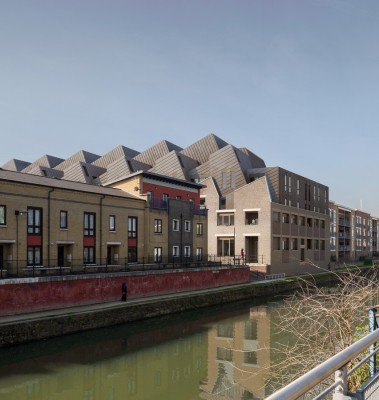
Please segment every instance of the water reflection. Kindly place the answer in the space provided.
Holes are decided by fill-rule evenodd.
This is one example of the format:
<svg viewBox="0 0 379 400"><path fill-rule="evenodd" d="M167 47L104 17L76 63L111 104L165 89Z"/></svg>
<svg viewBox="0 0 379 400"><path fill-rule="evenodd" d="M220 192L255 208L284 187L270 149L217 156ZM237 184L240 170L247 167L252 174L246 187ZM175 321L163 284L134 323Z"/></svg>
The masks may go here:
<svg viewBox="0 0 379 400"><path fill-rule="evenodd" d="M262 399L267 395L266 384L269 378L271 325L269 305L255 306L244 303L237 303L230 305L147 321L136 324L130 324L2 350L0 362L0 398L6 400L53 400L70 399L74 400L163 399L167 400L220 399Z"/></svg>

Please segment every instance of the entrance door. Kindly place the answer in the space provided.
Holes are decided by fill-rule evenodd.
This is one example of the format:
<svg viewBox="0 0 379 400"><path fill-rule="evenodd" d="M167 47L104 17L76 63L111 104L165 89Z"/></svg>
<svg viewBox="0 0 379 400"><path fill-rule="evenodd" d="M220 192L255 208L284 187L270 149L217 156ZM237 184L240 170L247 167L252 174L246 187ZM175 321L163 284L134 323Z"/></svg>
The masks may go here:
<svg viewBox="0 0 379 400"><path fill-rule="evenodd" d="M259 261L258 258L258 237L254 236L255 237L247 237L246 240L245 258L247 263L256 263Z"/></svg>
<svg viewBox="0 0 379 400"><path fill-rule="evenodd" d="M107 265L113 264L112 259L113 258L112 255L112 246L107 246Z"/></svg>
<svg viewBox="0 0 379 400"><path fill-rule="evenodd" d="M64 247L63 245L59 245L58 247L57 256L58 260L57 260L59 268L60 267L64 267Z"/></svg>

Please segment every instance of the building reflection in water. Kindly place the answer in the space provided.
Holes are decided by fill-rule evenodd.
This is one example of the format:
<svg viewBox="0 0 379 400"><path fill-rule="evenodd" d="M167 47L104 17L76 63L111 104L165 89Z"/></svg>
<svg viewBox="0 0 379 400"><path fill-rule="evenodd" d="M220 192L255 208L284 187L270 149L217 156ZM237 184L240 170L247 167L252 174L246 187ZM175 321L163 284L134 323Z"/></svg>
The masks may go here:
<svg viewBox="0 0 379 400"><path fill-rule="evenodd" d="M269 366L277 356L270 351L270 340L275 336L274 327L270 326L272 305L254 306L236 303L218 308L205 309L191 317L189 313L161 320L158 319L85 333L3 350L0 359L0 400L115 400L124 399L147 400L151 399L180 400L201 399L205 400L230 399L237 400L262 399L267 396L267 383L270 378Z"/></svg>
<svg viewBox="0 0 379 400"><path fill-rule="evenodd" d="M223 321L214 325L208 332L208 378L206 383L201 386L201 398L205 400L230 399L237 400L260 399L266 398L265 391L266 383L269 375L270 357L270 320L267 306L251 307L248 317L245 315Z"/></svg>

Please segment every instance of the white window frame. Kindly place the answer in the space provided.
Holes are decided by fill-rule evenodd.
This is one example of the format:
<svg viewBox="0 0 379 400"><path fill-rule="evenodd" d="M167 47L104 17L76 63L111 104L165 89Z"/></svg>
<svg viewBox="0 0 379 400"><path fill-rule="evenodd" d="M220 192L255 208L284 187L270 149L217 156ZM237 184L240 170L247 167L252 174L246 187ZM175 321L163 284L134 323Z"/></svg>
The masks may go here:
<svg viewBox="0 0 379 400"><path fill-rule="evenodd" d="M172 225L173 231L179 231L180 229L180 224L178 219L173 219L173 227Z"/></svg>
<svg viewBox="0 0 379 400"><path fill-rule="evenodd" d="M189 220L185 220L184 222L185 232L190 232L191 230L191 221Z"/></svg>
<svg viewBox="0 0 379 400"><path fill-rule="evenodd" d="M173 257L178 257L180 256L179 247L180 246L173 246L172 249L172 253Z"/></svg>

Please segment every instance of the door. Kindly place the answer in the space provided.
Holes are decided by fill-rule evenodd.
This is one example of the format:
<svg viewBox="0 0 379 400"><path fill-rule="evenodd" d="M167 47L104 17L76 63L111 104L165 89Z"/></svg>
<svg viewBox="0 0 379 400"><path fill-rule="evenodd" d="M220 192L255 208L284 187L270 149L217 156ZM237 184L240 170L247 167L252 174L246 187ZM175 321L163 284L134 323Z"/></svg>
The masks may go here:
<svg viewBox="0 0 379 400"><path fill-rule="evenodd" d="M64 256L65 254L64 247L63 245L59 245L57 251L57 262L59 267L64 267Z"/></svg>

